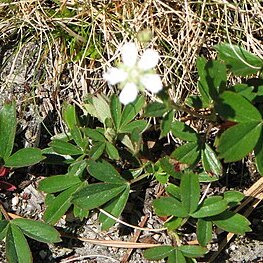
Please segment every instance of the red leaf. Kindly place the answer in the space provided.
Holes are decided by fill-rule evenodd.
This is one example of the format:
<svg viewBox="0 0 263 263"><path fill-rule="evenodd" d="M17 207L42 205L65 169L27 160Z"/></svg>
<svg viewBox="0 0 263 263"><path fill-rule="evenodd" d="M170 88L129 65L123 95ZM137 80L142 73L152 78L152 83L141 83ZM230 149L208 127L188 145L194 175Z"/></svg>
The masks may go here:
<svg viewBox="0 0 263 263"><path fill-rule="evenodd" d="M3 166L1 166L0 169L0 177L2 177L8 175L8 174L10 170L10 169Z"/></svg>
<svg viewBox="0 0 263 263"><path fill-rule="evenodd" d="M0 189L2 189L8 191L13 191L17 189L16 186L13 185L9 183L2 181L0 181Z"/></svg>

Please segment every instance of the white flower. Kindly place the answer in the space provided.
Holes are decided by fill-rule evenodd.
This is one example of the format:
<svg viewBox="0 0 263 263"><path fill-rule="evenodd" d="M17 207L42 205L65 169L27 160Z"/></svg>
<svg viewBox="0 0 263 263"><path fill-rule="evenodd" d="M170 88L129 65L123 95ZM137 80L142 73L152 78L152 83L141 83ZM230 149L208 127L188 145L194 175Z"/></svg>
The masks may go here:
<svg viewBox="0 0 263 263"><path fill-rule="evenodd" d="M111 85L114 85L120 83L122 90L119 97L120 101L125 105L132 102L136 99L139 90L143 91L145 89L153 93L158 93L162 88L162 84L161 79L159 75L154 73L153 68L157 65L159 58L158 52L152 49L146 49L140 58L138 58L138 51L135 43L126 43L121 49L121 54L123 63L117 68L115 67L109 68L107 72L103 76L106 81Z"/></svg>
<svg viewBox="0 0 263 263"><path fill-rule="evenodd" d="M124 87L119 96L120 102L126 105L129 103L133 102L136 98L138 94L138 90L135 84L133 83L128 82Z"/></svg>

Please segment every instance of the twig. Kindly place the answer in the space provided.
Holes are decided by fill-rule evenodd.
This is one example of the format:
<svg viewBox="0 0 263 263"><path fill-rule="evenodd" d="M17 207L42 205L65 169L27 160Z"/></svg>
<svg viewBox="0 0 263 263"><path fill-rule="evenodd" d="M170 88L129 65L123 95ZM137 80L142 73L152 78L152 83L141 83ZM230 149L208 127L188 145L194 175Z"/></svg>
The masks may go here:
<svg viewBox="0 0 263 263"><path fill-rule="evenodd" d="M0 210L3 215L5 219L9 221L10 219L10 218L4 207L0 201Z"/></svg>
<svg viewBox="0 0 263 263"><path fill-rule="evenodd" d="M132 253L133 249L134 248L130 248L123 257L121 261L121 263L125 263L128 262L129 259ZM141 230L137 229L134 234L133 238L130 240L133 242L137 242L141 233ZM139 227L143 227L144 226L148 219L148 215L145 215L141 222L140 221Z"/></svg>

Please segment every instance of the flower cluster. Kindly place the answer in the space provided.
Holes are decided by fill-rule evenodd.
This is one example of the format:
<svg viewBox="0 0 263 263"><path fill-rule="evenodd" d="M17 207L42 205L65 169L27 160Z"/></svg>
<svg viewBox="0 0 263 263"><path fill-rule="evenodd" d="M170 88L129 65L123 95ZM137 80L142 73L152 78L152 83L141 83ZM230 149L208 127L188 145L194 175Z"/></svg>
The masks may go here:
<svg viewBox="0 0 263 263"><path fill-rule="evenodd" d="M146 49L140 58L138 56L138 50L135 43L128 42L121 48L122 62L118 67L109 68L103 77L110 85L114 85L120 83L120 87L122 90L119 97L121 103L125 105L134 101L137 96L139 91L143 91L145 89L153 93L158 93L162 88L162 84L161 79L159 75L154 73L153 68L157 65L159 58L158 52L152 49Z"/></svg>

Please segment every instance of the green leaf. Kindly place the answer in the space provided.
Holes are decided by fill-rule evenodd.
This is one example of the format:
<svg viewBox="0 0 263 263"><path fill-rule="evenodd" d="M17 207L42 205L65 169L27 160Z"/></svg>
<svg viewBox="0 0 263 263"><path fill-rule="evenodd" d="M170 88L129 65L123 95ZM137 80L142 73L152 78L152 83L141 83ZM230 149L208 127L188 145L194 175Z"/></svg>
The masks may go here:
<svg viewBox="0 0 263 263"><path fill-rule="evenodd" d="M248 84L240 83L238 84L237 84L231 87L231 91L232 90L236 93L240 94L243 97L247 99L247 100L251 102L252 101L257 97L257 93L252 90L254 90L254 86L249 86Z"/></svg>
<svg viewBox="0 0 263 263"><path fill-rule="evenodd" d="M133 121L127 124L122 126L119 131L119 133L131 133L136 129L141 132L146 128L147 124L148 123L144 120L136 120L134 121Z"/></svg>
<svg viewBox="0 0 263 263"><path fill-rule="evenodd" d="M88 185L75 193L72 201L73 203L81 208L90 210L98 207L106 203L125 190L127 186L126 184L120 185L121 184L101 183L96 183L98 184L94 184Z"/></svg>
<svg viewBox="0 0 263 263"><path fill-rule="evenodd" d="M205 101L202 100L204 100L202 96L198 95L190 95L192 96L188 96L185 101L185 104L190 107L198 109L201 109L209 106L209 100Z"/></svg>
<svg viewBox="0 0 263 263"><path fill-rule="evenodd" d="M231 121L236 122L259 122L263 119L260 113L249 101L239 94L235 93L231 91L225 91L225 92L221 94L218 101L216 101L215 108L217 113L224 118Z"/></svg>
<svg viewBox="0 0 263 263"><path fill-rule="evenodd" d="M167 183L169 179L169 175L165 174L167 173L159 172L155 172L154 175L157 181L162 184L166 184Z"/></svg>
<svg viewBox="0 0 263 263"><path fill-rule="evenodd" d="M24 234L31 238L40 242L48 243L52 243L59 242L61 241L59 232L53 227L49 225L42 222L29 219L21 218L16 218L11 221L11 223L17 225L22 230Z"/></svg>
<svg viewBox="0 0 263 263"><path fill-rule="evenodd" d="M121 120L120 129L127 124L132 120L134 119L136 115L140 112L143 107L145 103L145 98L142 96L138 96L135 102L131 103L130 103L124 107L124 109L122 113Z"/></svg>
<svg viewBox="0 0 263 263"><path fill-rule="evenodd" d="M160 247L155 247L145 250L143 254L146 259L151 260L160 260L165 258L172 254L175 250L175 248L171 246L158 246Z"/></svg>
<svg viewBox="0 0 263 263"><path fill-rule="evenodd" d="M103 160L101 161L96 161L90 160L86 163L88 163L88 170L91 175L95 178L101 181L108 182L106 183L121 184L126 183L126 180L122 177L120 175L116 169L109 163Z"/></svg>
<svg viewBox="0 0 263 263"><path fill-rule="evenodd" d="M228 204L226 200L217 200L215 199L215 202L209 202L210 200L214 200L212 197L206 199L206 202L203 203L197 211L191 214L192 217L197 218L202 218L206 217L220 214L228 208L227 204Z"/></svg>
<svg viewBox="0 0 263 263"><path fill-rule="evenodd" d="M212 237L212 223L211 221L205 220L201 218L199 218L197 222L197 239L200 245L204 247L211 241Z"/></svg>
<svg viewBox="0 0 263 263"><path fill-rule="evenodd" d="M169 111L163 118L161 122L160 129L161 127L161 130L160 139L166 136L170 132L172 123L173 121L174 113L173 109L172 111Z"/></svg>
<svg viewBox="0 0 263 263"><path fill-rule="evenodd" d="M64 103L62 112L63 118L63 119L66 123L70 130L74 128L78 123L75 107L74 105L69 105L71 104Z"/></svg>
<svg viewBox="0 0 263 263"><path fill-rule="evenodd" d="M153 102L149 104L148 104L145 109L144 116L147 117L159 117L163 116L166 111L167 113L167 106L165 104L158 102Z"/></svg>
<svg viewBox="0 0 263 263"><path fill-rule="evenodd" d="M247 123L241 123L230 128L225 131L221 136L219 140L218 150L220 154L219 153L219 158L224 158L224 162L232 162L237 161L241 159L246 156L250 152L251 152L257 143L262 129L262 124L257 122L251 122Z"/></svg>
<svg viewBox="0 0 263 263"><path fill-rule="evenodd" d="M236 205L242 201L244 197L244 194L240 192L236 191L227 191L223 193L224 200L225 200L232 206Z"/></svg>
<svg viewBox="0 0 263 263"><path fill-rule="evenodd" d="M161 168L162 168L164 172L165 172L169 175L177 179L181 179L181 173L175 171L175 169L174 165L170 163L169 158L170 157L166 156L164 157L159 160Z"/></svg>
<svg viewBox="0 0 263 263"><path fill-rule="evenodd" d="M69 166L67 175L76 176L80 177L80 179L87 166L87 164L86 160L82 160L78 161L74 160L74 163L73 163Z"/></svg>
<svg viewBox="0 0 263 263"><path fill-rule="evenodd" d="M197 67L200 79L199 79L198 83L198 87L199 91L202 96L201 98L207 106L211 104L212 98L214 101L217 97L219 93L220 93L225 89L226 85L227 76L226 73L226 66L218 61L214 60L211 60L207 62L206 59L202 58L198 58L197 61Z"/></svg>
<svg viewBox="0 0 263 263"><path fill-rule="evenodd" d="M177 251L178 250L182 252L184 256L191 258L194 257L194 258L196 257L200 257L204 255L207 251L207 249L203 247L199 246L191 245L185 245L177 247Z"/></svg>
<svg viewBox="0 0 263 263"><path fill-rule="evenodd" d="M6 255L8 262L13 263L29 263L33 262L33 260L31 252L27 241L20 228L14 224L9 224L6 237Z"/></svg>
<svg viewBox="0 0 263 263"><path fill-rule="evenodd" d="M110 105L111 116L116 130L118 131L120 126L121 120L121 105L118 97L114 94L113 94L111 98Z"/></svg>
<svg viewBox="0 0 263 263"><path fill-rule="evenodd" d="M176 263L174 262L186 263L186 259L181 251L177 249L175 249L172 254L168 256L168 258L167 263Z"/></svg>
<svg viewBox="0 0 263 263"><path fill-rule="evenodd" d="M205 173L207 172L202 172L198 174L199 182L213 182L218 180L218 178L214 176L210 176L212 175Z"/></svg>
<svg viewBox="0 0 263 263"><path fill-rule="evenodd" d="M14 101L12 101L4 104L0 111L0 156L4 159L8 158L11 155L14 143L16 131L16 106Z"/></svg>
<svg viewBox="0 0 263 263"><path fill-rule="evenodd" d="M82 187L83 187L83 183L80 184L71 186L70 188L62 192L47 204L48 205L46 209L43 217L45 222L49 224L53 225L64 215L71 205L72 196L76 191Z"/></svg>
<svg viewBox="0 0 263 263"><path fill-rule="evenodd" d="M222 170L223 170L221 162L218 160L217 156L210 146L207 144L205 144L205 147L203 151L202 149L202 160L203 168L204 168L206 172L210 173L218 178L221 174L222 176Z"/></svg>
<svg viewBox="0 0 263 263"><path fill-rule="evenodd" d="M120 158L117 148L112 144L108 142L106 142L106 151L109 157L114 160L119 160Z"/></svg>
<svg viewBox="0 0 263 263"><path fill-rule="evenodd" d="M179 186L178 188L178 186L171 183L168 183L168 185L165 189L168 194L179 200L181 200L181 191Z"/></svg>
<svg viewBox="0 0 263 263"><path fill-rule="evenodd" d="M5 166L7 167L11 167L16 168L30 166L36 164L45 159L46 158L42 155L42 151L40 149L34 148L25 148L19 150L6 159L5 160Z"/></svg>
<svg viewBox="0 0 263 263"><path fill-rule="evenodd" d="M83 154L83 153L82 149L77 146L76 146L72 144L61 140L55 139L49 144L50 148L51 146L55 152L64 155L79 155Z"/></svg>
<svg viewBox="0 0 263 263"><path fill-rule="evenodd" d="M255 74L259 71L262 70L263 64L263 60L258 57L247 51L241 47L234 45L226 43L222 43L224 44L216 45L215 48L219 54L219 58L223 60L233 73L238 76L246 76L251 74Z"/></svg>
<svg viewBox="0 0 263 263"><path fill-rule="evenodd" d="M97 128L97 130L89 128L85 128L84 131L85 135L89 137L91 139L95 141L103 142L107 141L106 140L103 134L101 134L98 130Z"/></svg>
<svg viewBox="0 0 263 263"><path fill-rule="evenodd" d="M172 231L177 229L181 226L183 225L184 221L184 219L182 218L174 217L168 221L165 222L164 225L168 230Z"/></svg>
<svg viewBox="0 0 263 263"><path fill-rule="evenodd" d="M168 216L173 215L179 217L185 217L188 215L187 211L183 206L181 202L176 199L172 197L162 197L162 198L154 200L153 203L154 208L157 215L162 216Z"/></svg>
<svg viewBox="0 0 263 263"><path fill-rule="evenodd" d="M95 143L93 147L91 149L89 153L91 158L94 160L97 160L103 153L105 149L106 145L106 143L104 142L97 142L99 143Z"/></svg>
<svg viewBox="0 0 263 263"><path fill-rule="evenodd" d="M124 209L128 199L130 190L130 186L128 185L127 185L125 190L122 193L115 197L111 200L105 205L104 204L103 209L115 217L118 218L121 214L123 210ZM107 230L117 222L113 219L107 216L102 213L100 213L99 220L102 224L101 226L101 230L103 231Z"/></svg>
<svg viewBox="0 0 263 263"><path fill-rule="evenodd" d="M69 131L71 131L71 135L73 139L77 145L78 146L82 149L85 149L87 145L87 140L83 138L80 128L76 126L75 126Z"/></svg>
<svg viewBox="0 0 263 263"><path fill-rule="evenodd" d="M200 192L200 187L198 177L196 174L192 173L187 173L182 176L180 185L181 197L182 205L188 213L192 213L197 209L199 200Z"/></svg>
<svg viewBox="0 0 263 263"><path fill-rule="evenodd" d="M6 220L0 220L0 240L3 240L6 236L6 230L7 232L9 222Z"/></svg>
<svg viewBox="0 0 263 263"><path fill-rule="evenodd" d="M89 215L89 210L85 209L83 209L75 205L74 205L73 209L73 213L75 217L79 218L80 220L84 220L83 219L88 217Z"/></svg>
<svg viewBox="0 0 263 263"><path fill-rule="evenodd" d="M201 101L194 100L200 105L201 103L203 107L207 107L211 104L212 100L212 99L209 92L209 88L206 82L205 66L207 62L207 60L203 57L198 57L196 63L197 68L200 79L197 86L199 91L201 95L198 99L200 98Z"/></svg>
<svg viewBox="0 0 263 263"><path fill-rule="evenodd" d="M187 141L193 142L197 142L199 137L198 138L198 134L189 126L182 122L178 121L174 121L171 126L171 129L174 136L177 137L182 140Z"/></svg>
<svg viewBox="0 0 263 263"><path fill-rule="evenodd" d="M257 169L261 176L263 176L263 133L261 132L260 136L254 150L255 156L255 160Z"/></svg>
<svg viewBox="0 0 263 263"><path fill-rule="evenodd" d="M98 94L96 98L95 95L92 99L92 103L94 107L96 112L96 116L101 122L105 124L105 122L107 118L111 118L111 114L109 105L105 98L103 96L99 95Z"/></svg>
<svg viewBox="0 0 263 263"><path fill-rule="evenodd" d="M78 184L82 182L80 178L78 176L66 175L56 175L44 179L39 182L39 186L38 189L47 193L53 193L61 191L69 188L74 185Z"/></svg>
<svg viewBox="0 0 263 263"><path fill-rule="evenodd" d="M195 142L191 142L184 144L176 149L171 155L171 157L175 158L177 161L190 165L194 165L200 160L201 152L201 148L199 144Z"/></svg>
<svg viewBox="0 0 263 263"><path fill-rule="evenodd" d="M216 225L220 228L224 230L232 233L244 235L247 232L251 231L251 228L249 227L250 223L248 219L241 215L233 212L231 211L226 211L222 213L221 214L210 218L213 222Z"/></svg>

